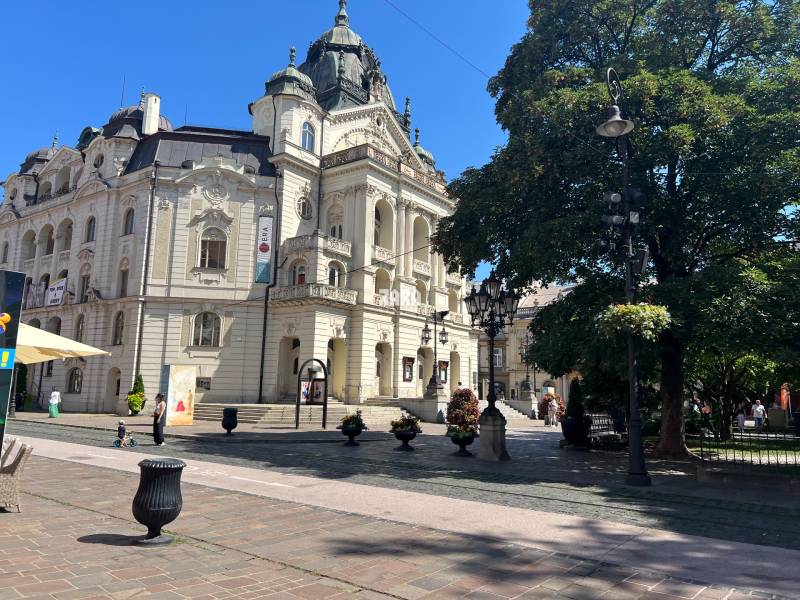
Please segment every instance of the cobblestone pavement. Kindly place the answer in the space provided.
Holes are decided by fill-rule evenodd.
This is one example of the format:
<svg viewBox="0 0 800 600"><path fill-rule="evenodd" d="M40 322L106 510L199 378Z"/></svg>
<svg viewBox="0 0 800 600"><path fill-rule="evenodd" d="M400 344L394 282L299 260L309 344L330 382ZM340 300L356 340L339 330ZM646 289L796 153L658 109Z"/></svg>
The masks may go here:
<svg viewBox="0 0 800 600"><path fill-rule="evenodd" d="M446 437L421 435L414 443L418 449L414 454L393 452L398 442L386 433L368 432L359 448L342 448L339 432L247 433L226 438L223 434L169 439L167 448L153 447L149 439L141 436L138 451L319 477L528 509L533 509L726 540L800 549L800 505L796 496L699 484L685 472L685 465L650 463L657 484L647 490L620 485L627 465L624 453L587 453L558 449L558 435L548 431L510 432L509 445L514 461L500 464L450 456L454 448ZM13 433L104 447L111 443L109 432L16 421L10 426ZM753 527L754 515L758 515L759 527Z"/></svg>
<svg viewBox="0 0 800 600"><path fill-rule="evenodd" d="M747 590L735 590L584 559L510 544L498 539L462 535L196 485L183 484L184 512L169 528L179 542L163 548L140 548L129 543L144 531L130 516L130 502L138 482L134 474L33 456L26 471L23 514L0 514L0 600L11 598L273 598L479 598L660 599L735 600L779 597Z"/></svg>

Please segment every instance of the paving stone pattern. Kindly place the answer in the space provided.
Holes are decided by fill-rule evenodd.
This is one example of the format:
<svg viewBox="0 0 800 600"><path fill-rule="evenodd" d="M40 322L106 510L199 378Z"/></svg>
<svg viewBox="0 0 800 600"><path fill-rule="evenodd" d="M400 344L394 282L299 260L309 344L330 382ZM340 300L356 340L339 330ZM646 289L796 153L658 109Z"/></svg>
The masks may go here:
<svg viewBox="0 0 800 600"><path fill-rule="evenodd" d="M558 449L559 433L533 431L509 433L509 445L514 461L502 464L452 457L453 445L443 436L420 435L413 443L419 449L413 453L394 453L398 441L384 433L370 432L363 435L360 448L341 448L342 434L336 431L237 435L169 437L167 448L155 448L145 436L136 451L223 463L424 493L527 509L539 510L707 537L800 550L800 499L786 494L772 494L698 484L681 463L654 462L650 464L656 485L648 489L624 487L621 482L628 467L625 453L588 453ZM114 435L108 432L17 421L12 424L16 433L106 447ZM752 527L753 514L759 514L759 527Z"/></svg>
<svg viewBox="0 0 800 600"><path fill-rule="evenodd" d="M428 598L523 599L571 598L739 600L770 597L747 590L723 589L700 583L505 543L497 539L472 537L184 483L184 511L169 528L180 540L170 547L140 548L129 543L144 530L131 518L130 503L138 483L136 475L33 456L26 472L23 514L0 514L0 600L11 598L305 598Z"/></svg>

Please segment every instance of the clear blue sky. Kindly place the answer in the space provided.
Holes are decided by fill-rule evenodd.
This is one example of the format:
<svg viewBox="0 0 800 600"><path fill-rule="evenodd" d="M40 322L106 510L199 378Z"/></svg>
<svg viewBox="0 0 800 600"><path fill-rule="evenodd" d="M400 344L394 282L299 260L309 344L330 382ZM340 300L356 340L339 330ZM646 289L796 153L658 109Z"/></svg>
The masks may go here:
<svg viewBox="0 0 800 600"><path fill-rule="evenodd" d="M0 96L0 181L17 169L28 152L51 143L55 129L62 144L74 145L83 126L101 126L120 105L123 77L126 81L124 105L136 104L141 87L162 95L162 111L178 126L187 123L242 129L251 128L247 104L264 94L264 80L287 64L289 46L297 46L299 64L304 59L309 43L331 26L338 7L338 0L294 0L290 2L141 1L137 2L40 0L36 2L13 2L4 7L5 28L0 43L0 67L6 88ZM486 91L486 78L419 27L424 27L484 72L493 75L502 65L512 45L524 34L528 12L526 0L349 0L351 25L379 55L400 109L406 95L413 97L413 125L422 129L422 144L433 153L450 179L469 166L483 164L505 137L494 120L494 102ZM394 4L420 25L395 11Z"/></svg>

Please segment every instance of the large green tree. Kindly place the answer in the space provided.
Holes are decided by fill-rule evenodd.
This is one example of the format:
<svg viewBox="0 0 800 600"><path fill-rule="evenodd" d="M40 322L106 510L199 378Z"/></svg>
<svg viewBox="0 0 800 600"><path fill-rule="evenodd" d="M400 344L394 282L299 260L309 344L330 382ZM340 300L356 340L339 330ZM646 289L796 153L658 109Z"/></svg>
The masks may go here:
<svg viewBox="0 0 800 600"><path fill-rule="evenodd" d="M645 280L651 300L669 306L675 324L662 334L658 346L662 422L661 455L682 455L685 451L682 413L685 353L704 314L699 299L718 268L738 259L755 259L783 239L796 239L797 220L792 209L800 193L800 0L750 1L692 0L531 0L528 30L488 89L497 98L496 115L509 140L484 167L467 169L449 188L459 202L455 215L440 222L435 244L450 266L470 274L482 260L494 261L500 274L519 285L534 281L570 281L593 287L615 275L620 282L622 264L601 253L595 242L604 233L600 218L608 209L601 200L604 191L619 189L622 169L612 141L597 137L593 129L605 119L608 99L604 83L606 67L615 67L624 81L623 111L637 124L632 136L631 181L647 198L637 236L650 251L651 267Z"/></svg>

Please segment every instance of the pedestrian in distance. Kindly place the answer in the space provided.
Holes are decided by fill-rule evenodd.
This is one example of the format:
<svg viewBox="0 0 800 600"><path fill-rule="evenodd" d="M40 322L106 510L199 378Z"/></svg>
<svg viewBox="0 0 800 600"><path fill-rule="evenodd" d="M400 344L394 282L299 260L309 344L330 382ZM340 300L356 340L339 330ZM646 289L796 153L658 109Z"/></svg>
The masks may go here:
<svg viewBox="0 0 800 600"><path fill-rule="evenodd" d="M558 428L558 423L556 418L558 410L558 403L555 397L552 397L548 405L548 414L550 426L554 428Z"/></svg>
<svg viewBox="0 0 800 600"><path fill-rule="evenodd" d="M153 436L155 445L160 446L165 446L164 435L164 424L166 412L166 403L162 394L158 393L156 397L156 406L153 415Z"/></svg>
<svg viewBox="0 0 800 600"><path fill-rule="evenodd" d="M757 432L761 433L763 429L765 418L766 411L760 400L756 400L756 402L753 408L753 415Z"/></svg>
<svg viewBox="0 0 800 600"><path fill-rule="evenodd" d="M746 407L744 402L741 402L737 410L736 415L738 428L740 435L744 433L746 414Z"/></svg>

